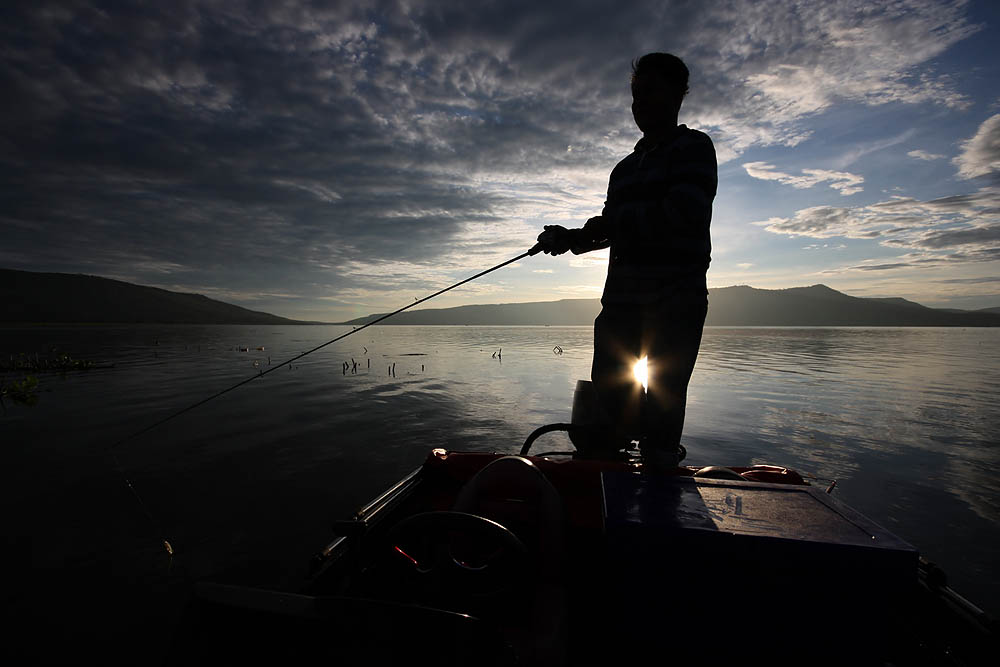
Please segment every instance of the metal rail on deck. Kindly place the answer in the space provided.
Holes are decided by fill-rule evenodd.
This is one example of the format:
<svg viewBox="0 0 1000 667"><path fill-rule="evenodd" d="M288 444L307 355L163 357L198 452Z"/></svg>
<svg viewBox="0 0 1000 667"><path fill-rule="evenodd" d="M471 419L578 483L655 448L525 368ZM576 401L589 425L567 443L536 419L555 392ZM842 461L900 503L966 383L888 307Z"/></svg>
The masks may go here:
<svg viewBox="0 0 1000 667"><path fill-rule="evenodd" d="M352 536L359 535L367 528L369 522L380 514L393 506L396 500L403 498L403 491L416 482L422 467L411 472L387 490L358 510L352 520L335 522L335 530L340 530L345 532L317 553L313 560L320 562L327 560ZM346 526L354 526L357 528L345 529Z"/></svg>
<svg viewBox="0 0 1000 667"><path fill-rule="evenodd" d="M369 516L375 514L377 510L381 509L380 505L385 505L389 499L400 491L406 486L412 483L422 470L422 466L410 473L390 488L369 503L357 512L355 516L355 520L367 520Z"/></svg>

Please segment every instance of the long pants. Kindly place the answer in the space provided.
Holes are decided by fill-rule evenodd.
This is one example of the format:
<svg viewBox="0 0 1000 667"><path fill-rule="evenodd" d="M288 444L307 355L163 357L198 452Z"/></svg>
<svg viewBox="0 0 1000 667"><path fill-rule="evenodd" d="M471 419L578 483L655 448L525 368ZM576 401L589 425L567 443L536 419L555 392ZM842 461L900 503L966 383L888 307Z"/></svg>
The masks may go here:
<svg viewBox="0 0 1000 667"><path fill-rule="evenodd" d="M687 388L697 357L708 307L707 298L703 292L699 294L683 293L649 306L606 304L595 321L592 378L599 402L614 427L616 442L640 441L640 447L673 452L679 445L684 422ZM647 357L648 389L644 400L642 385L634 379L633 366L643 356Z"/></svg>

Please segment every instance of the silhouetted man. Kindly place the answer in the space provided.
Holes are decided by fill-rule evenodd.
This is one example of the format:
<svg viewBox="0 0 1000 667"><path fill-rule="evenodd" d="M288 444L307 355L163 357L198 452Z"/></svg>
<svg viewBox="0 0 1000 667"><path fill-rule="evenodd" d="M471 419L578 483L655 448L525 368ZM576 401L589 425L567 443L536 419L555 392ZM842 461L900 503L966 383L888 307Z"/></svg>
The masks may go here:
<svg viewBox="0 0 1000 667"><path fill-rule="evenodd" d="M688 90L688 70L680 59L667 53L650 53L632 62L632 115L643 135L632 153L619 162L610 175L607 199L602 213L577 230L548 225L538 238L544 252L557 256L571 249L576 254L610 246L610 259L600 315L595 322L592 379L601 404L615 428L615 443L625 444L638 438L645 462L657 466L675 466L679 460L687 387L697 356L708 306L706 274L710 261L710 225L712 204L717 188L717 165L713 143L706 134L677 124L679 108ZM648 393L644 403L632 371L635 361L648 356Z"/></svg>

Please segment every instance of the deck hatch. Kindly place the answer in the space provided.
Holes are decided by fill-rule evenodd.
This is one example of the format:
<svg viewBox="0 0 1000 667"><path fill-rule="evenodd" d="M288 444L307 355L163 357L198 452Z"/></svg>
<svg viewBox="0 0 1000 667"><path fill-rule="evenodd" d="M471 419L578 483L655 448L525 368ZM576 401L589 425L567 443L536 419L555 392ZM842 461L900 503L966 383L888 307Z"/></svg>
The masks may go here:
<svg viewBox="0 0 1000 667"><path fill-rule="evenodd" d="M822 570L827 577L856 579L860 576L877 587L902 585L916 577L917 552L911 545L815 487L638 474L633 472L605 471L601 475L604 506L604 521L610 552L636 563L648 558L680 560L688 571L702 567L725 568L737 579L740 571L760 576L777 576L800 581L813 578L810 573Z"/></svg>

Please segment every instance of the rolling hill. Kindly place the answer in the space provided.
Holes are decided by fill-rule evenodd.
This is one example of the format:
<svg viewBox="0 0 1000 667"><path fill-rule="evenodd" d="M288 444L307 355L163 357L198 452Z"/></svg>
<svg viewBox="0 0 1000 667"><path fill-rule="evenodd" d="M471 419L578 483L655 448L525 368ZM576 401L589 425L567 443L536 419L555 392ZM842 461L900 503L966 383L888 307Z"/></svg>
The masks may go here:
<svg viewBox="0 0 1000 667"><path fill-rule="evenodd" d="M302 324L306 323L239 307L196 294L181 293L104 278L77 274L45 273L0 269L0 321L31 323L186 323L209 324Z"/></svg>
<svg viewBox="0 0 1000 667"><path fill-rule="evenodd" d="M203 324L310 324L248 309L194 294L181 293L99 277L74 274L34 272L0 269L0 297L4 306L0 313L0 322L39 323L180 323ZM902 298L861 298L847 295L823 285L775 290L758 289L744 285L710 289L708 326L937 326L1000 327L1000 309L991 308L973 311L930 308ZM567 299L559 301L477 305L407 311L387 320L384 324L455 325L591 325L601 308L599 299ZM375 314L341 323L360 326L376 319L383 314Z"/></svg>

